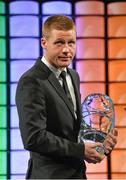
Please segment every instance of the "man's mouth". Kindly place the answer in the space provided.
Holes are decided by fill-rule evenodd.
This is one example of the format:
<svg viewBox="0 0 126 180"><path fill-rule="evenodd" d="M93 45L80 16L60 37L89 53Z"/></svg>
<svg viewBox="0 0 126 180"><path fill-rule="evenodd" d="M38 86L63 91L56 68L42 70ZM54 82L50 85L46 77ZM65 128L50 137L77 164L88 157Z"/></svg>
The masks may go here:
<svg viewBox="0 0 126 180"><path fill-rule="evenodd" d="M59 56L59 59L68 60L72 58L70 57L63 57Z"/></svg>

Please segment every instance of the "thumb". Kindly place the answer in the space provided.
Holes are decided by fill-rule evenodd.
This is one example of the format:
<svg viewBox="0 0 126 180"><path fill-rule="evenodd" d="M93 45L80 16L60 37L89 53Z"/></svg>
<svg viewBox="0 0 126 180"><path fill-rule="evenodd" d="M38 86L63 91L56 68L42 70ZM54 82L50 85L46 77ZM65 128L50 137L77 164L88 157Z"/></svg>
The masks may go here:
<svg viewBox="0 0 126 180"><path fill-rule="evenodd" d="M115 129L112 129L112 133L114 136L118 136L118 132L117 129L113 128Z"/></svg>

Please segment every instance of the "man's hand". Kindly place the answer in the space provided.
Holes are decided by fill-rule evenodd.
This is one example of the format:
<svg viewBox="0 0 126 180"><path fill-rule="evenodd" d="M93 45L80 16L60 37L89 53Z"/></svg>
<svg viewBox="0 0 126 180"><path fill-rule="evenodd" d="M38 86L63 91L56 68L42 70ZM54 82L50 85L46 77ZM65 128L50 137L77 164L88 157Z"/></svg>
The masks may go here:
<svg viewBox="0 0 126 180"><path fill-rule="evenodd" d="M103 148L103 144L99 143L94 143L96 142L93 143L85 142L85 146L84 159L85 160L89 163L95 163L93 164L99 163L104 159L105 155L97 152L97 148Z"/></svg>
<svg viewBox="0 0 126 180"><path fill-rule="evenodd" d="M117 143L117 141L118 131L115 129L113 129L112 132L107 135L103 144L105 152L105 156L106 155L110 154L113 149Z"/></svg>

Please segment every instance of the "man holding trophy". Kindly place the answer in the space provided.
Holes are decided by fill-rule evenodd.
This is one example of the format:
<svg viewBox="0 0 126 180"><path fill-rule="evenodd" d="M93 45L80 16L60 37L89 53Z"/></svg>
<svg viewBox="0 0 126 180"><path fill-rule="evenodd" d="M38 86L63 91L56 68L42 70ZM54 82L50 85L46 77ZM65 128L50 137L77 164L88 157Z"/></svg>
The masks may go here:
<svg viewBox="0 0 126 180"><path fill-rule="evenodd" d="M95 94L84 102L85 107L81 111L80 88L80 82L78 74L75 70L68 68L75 55L76 49L76 30L75 25L71 18L63 15L55 15L47 18L43 25L42 32L41 45L43 49L43 57L38 58L34 66L25 73L22 76L19 81L16 94L16 103L19 116L19 125L24 146L30 153L30 157L28 165L28 169L26 177L28 179L86 179L86 171L85 160L89 163L98 163L102 161L106 155L110 153L117 143L117 131L113 129L114 125L113 120L113 109L110 105L108 99L107 100L101 95L96 96Z"/></svg>

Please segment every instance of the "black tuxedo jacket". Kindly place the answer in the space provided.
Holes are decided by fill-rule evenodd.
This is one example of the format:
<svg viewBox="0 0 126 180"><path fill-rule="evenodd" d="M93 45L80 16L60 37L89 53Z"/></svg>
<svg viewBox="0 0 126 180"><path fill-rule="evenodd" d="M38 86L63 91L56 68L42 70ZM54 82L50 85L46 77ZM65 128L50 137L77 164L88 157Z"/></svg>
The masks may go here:
<svg viewBox="0 0 126 180"><path fill-rule="evenodd" d="M59 82L55 76L43 62L39 58L34 66L29 70L20 78L17 89L16 96L16 103L19 116L19 125L24 146L24 148L30 151L30 157L27 174L27 179L56 179L77 178L75 179L85 178L85 165L83 160L84 156L84 145L77 143L78 133L80 125L81 116L79 84L80 83L78 74L72 69L68 69L73 83L77 104L77 119L75 119L74 113L70 103L65 94Z"/></svg>

